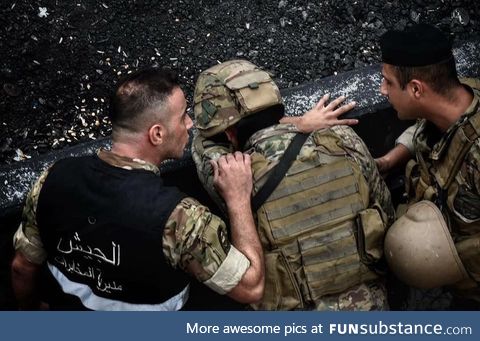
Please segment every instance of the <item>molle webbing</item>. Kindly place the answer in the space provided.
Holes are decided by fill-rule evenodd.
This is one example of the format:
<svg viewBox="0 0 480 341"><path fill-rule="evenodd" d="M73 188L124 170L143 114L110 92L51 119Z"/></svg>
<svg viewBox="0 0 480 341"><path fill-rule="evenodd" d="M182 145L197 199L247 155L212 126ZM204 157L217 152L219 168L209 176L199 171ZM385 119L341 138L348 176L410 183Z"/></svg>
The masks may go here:
<svg viewBox="0 0 480 341"><path fill-rule="evenodd" d="M358 166L344 156L329 155L327 159L329 163L303 168L307 170L293 173L289 172L258 212L259 218L259 231L263 241L268 241L269 245L264 245L266 254L280 251L286 261L285 266L278 262L275 268L266 267L266 291L275 288L290 288L287 292L288 299L277 303L266 296L258 308L263 309L288 309L304 307L314 304L324 295L339 293L363 281L376 279L377 275L362 263L359 254L357 236L365 234L357 232L361 227L357 222L358 213L365 210L368 205L368 195L365 184L360 185L359 180L364 181ZM310 162L295 161L290 170L301 164L313 164ZM299 288L299 297L293 298L289 295L294 292L293 288ZM279 286L275 281L286 281ZM288 272L290 276L279 276ZM297 305L291 306L296 299Z"/></svg>
<svg viewBox="0 0 480 341"><path fill-rule="evenodd" d="M336 241L352 236L353 227L353 223L349 221L349 228L335 229L331 229L320 235L313 236L307 239L302 239L304 240L299 241L299 245L302 250L308 251L321 245L329 244Z"/></svg>
<svg viewBox="0 0 480 341"><path fill-rule="evenodd" d="M358 187L354 184L347 187L329 191L322 196L309 198L298 202L294 202L289 205L269 212L269 217L273 220L283 218L302 210L302 211L312 207L326 203L332 200L340 199L349 195L354 194L358 192ZM340 208L332 211L331 210L332 216L336 216L340 213L335 213L344 208Z"/></svg>
<svg viewBox="0 0 480 341"><path fill-rule="evenodd" d="M417 152L417 157L420 174L418 181L414 181L412 177L413 170L417 164L411 160L407 166L406 176L408 185L415 183L415 199L411 203L419 201L423 199L435 201L438 206L443 208L445 198L439 198L439 189L447 192L450 197L450 188L464 160L467 153L475 142L480 136L480 112L477 104L476 108L474 109L476 113L467 118L453 133L447 146L432 151L430 155L431 161L425 159L421 152ZM406 186L407 192L411 185Z"/></svg>
<svg viewBox="0 0 480 341"><path fill-rule="evenodd" d="M338 221L346 220L351 218L364 208L359 192L358 185L349 161L341 157L337 162L312 169L294 176L287 176L272 194L264 206L265 212L271 227L271 232L275 240L291 239L312 229L325 228Z"/></svg>
<svg viewBox="0 0 480 341"><path fill-rule="evenodd" d="M340 208L336 208L320 214L317 216L311 217L288 224L280 228L273 230L272 232L275 238L279 239L284 238L304 232L316 227L320 224L325 224L340 218L346 218L356 214L359 210L363 209L361 204L353 204Z"/></svg>
<svg viewBox="0 0 480 341"><path fill-rule="evenodd" d="M376 279L376 274L370 271L360 260L356 241L357 225L350 220L328 230L317 232L309 236L303 236L298 240L306 281L310 296L313 301L325 295L330 294L339 293L362 281Z"/></svg>
<svg viewBox="0 0 480 341"><path fill-rule="evenodd" d="M344 169L339 169L338 171L327 174L323 174L315 177L311 179L307 179L300 183L296 186L279 188L270 196L270 200L280 199L280 198L294 194L316 186L321 185L327 182L349 175L353 175L353 170L350 168L346 168Z"/></svg>
<svg viewBox="0 0 480 341"><path fill-rule="evenodd" d="M252 200L252 209L255 213L260 207L268 198L282 180L290 167L292 163L296 158L300 150L308 137L307 134L298 133L291 141L289 145L285 151L278 164L274 167L269 176L267 180L264 184L255 195Z"/></svg>
<svg viewBox="0 0 480 341"><path fill-rule="evenodd" d="M305 266L307 266L323 262L327 262L355 254L358 252L355 244L351 244L346 248L333 248L327 247L319 249L317 245L329 245L337 243L342 243L345 239L354 238L353 229L349 230L332 231L328 231L327 236L323 236L311 237L314 241L313 243L309 240L300 241L300 247L303 252L303 262ZM314 254L309 255L308 252L313 249L317 249ZM330 271L333 269L325 270L325 272Z"/></svg>
<svg viewBox="0 0 480 341"><path fill-rule="evenodd" d="M383 247L384 226L379 213L376 209L366 209L369 205L369 193L368 186L357 164L348 159L339 137L328 130L311 135L316 147L306 147L313 151L302 154L293 163L280 183L257 212L258 230L265 254L265 297L253 308L264 310L281 310L314 308L323 296L330 294L338 294L364 281L377 279L377 274L369 268L370 264L362 263L362 255L369 254L371 264L380 258ZM252 162L254 174L270 175L270 171L264 172L271 164L265 159ZM368 227L362 226L368 221ZM259 152L259 159L263 157Z"/></svg>

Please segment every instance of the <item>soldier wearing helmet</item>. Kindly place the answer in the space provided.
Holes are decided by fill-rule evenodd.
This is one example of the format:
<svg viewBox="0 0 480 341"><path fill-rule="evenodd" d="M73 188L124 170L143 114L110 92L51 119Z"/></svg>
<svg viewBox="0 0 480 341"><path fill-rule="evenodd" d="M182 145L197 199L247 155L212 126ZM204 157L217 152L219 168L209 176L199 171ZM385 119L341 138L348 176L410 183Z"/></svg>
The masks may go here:
<svg viewBox="0 0 480 341"><path fill-rule="evenodd" d="M209 162L232 150L240 150L251 154L254 186L252 205L265 259L265 293L260 303L251 305L256 310L383 310L388 308L379 262L382 257L384 232L394 215L389 193L366 146L350 127L342 125L356 122L339 120L337 116L353 108L352 104L337 107L344 99L340 98L327 104L328 96L324 96L313 109L300 118L283 117L284 107L279 90L269 74L248 61L232 60L212 67L202 72L197 80L194 97L194 110L198 132L191 147L200 179L212 197L222 204L215 190L214 176L218 171Z"/></svg>
<svg viewBox="0 0 480 341"><path fill-rule="evenodd" d="M480 301L480 181L480 81L473 79L459 80L450 42L442 32L433 26L420 24L406 31L389 31L383 35L380 42L383 60L381 93L387 97L401 119L417 119L416 123L400 136L396 147L377 161L380 170L385 171L404 164L410 159L406 167L407 189L409 209L391 228L386 239L386 256L392 269L401 280L414 287L431 288L453 285L457 298L462 297L462 308L472 305L478 308ZM424 216L437 217L428 220Z"/></svg>

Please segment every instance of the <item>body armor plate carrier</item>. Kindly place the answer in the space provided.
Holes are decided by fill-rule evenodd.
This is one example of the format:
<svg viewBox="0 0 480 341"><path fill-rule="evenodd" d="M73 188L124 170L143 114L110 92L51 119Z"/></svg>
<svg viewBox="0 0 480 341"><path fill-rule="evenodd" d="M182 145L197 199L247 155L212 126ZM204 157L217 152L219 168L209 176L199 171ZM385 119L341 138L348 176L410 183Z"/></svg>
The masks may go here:
<svg viewBox="0 0 480 341"><path fill-rule="evenodd" d="M480 138L480 110L478 103L472 115L467 116L448 140L448 144L435 148L427 158L419 152L416 153L416 160L410 160L406 169L406 190L410 197L409 205L422 200L428 200L434 202L441 210L446 220L456 247L464 266L473 280L467 280L459 283L457 287L466 289L477 287L480 282L480 220L474 220L468 219L457 212L454 205L455 199L462 184L459 172L465 157L476 140ZM415 134L424 129L425 120L420 126Z"/></svg>
<svg viewBox="0 0 480 341"><path fill-rule="evenodd" d="M253 308L263 310L282 310L315 308L317 299L329 294L338 294L357 284L377 278L374 267L383 254L384 224L382 218L383 213L380 208L369 204L369 189L358 165L347 158L338 136L327 130L317 132L312 136L317 147L311 158L294 161L286 175L264 204L257 210L259 234L265 251L266 273L266 283L264 299ZM272 161L255 152L252 156L252 166L257 190L268 176Z"/></svg>

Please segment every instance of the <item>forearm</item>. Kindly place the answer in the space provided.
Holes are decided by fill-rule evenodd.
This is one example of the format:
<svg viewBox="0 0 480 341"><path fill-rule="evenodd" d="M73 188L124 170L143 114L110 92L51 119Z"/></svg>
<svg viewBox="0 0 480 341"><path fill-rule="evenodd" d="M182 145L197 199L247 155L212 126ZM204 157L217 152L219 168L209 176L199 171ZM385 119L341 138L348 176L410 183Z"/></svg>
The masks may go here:
<svg viewBox="0 0 480 341"><path fill-rule="evenodd" d="M408 148L402 144L397 144L396 146L383 156L377 159L378 168L381 172L385 172L395 168L400 167L406 164L408 160L412 158L412 156Z"/></svg>
<svg viewBox="0 0 480 341"><path fill-rule="evenodd" d="M250 200L237 200L233 203L227 204L230 221L231 231L231 240L233 245L249 259L250 265L239 284L229 293L229 296L245 303L251 303L259 300L263 297L264 283L264 265L263 252L253 218L250 206Z"/></svg>
<svg viewBox="0 0 480 341"><path fill-rule="evenodd" d="M284 116L280 121L281 124L292 124L297 128L299 132L306 133L310 133L316 130L321 129L328 127L329 126L320 124L316 126L312 125L309 125L305 120L303 116Z"/></svg>
<svg viewBox="0 0 480 341"><path fill-rule="evenodd" d="M247 303L254 303L258 301L263 297L264 285L264 266L263 253L252 215L250 199L253 185L252 181L251 160L250 155L237 152L220 157L218 161L213 161L212 164L214 171L214 183L225 201L230 222L231 234L231 244L248 259L250 265L242 277L240 281L227 295L240 302Z"/></svg>

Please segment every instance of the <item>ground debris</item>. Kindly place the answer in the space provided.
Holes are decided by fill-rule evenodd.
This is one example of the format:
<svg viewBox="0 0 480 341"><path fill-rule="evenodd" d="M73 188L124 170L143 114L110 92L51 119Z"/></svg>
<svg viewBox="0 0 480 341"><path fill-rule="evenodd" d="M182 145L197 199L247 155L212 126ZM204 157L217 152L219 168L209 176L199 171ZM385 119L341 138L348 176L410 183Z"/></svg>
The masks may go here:
<svg viewBox="0 0 480 341"><path fill-rule="evenodd" d="M379 62L378 38L387 29L404 29L417 21L435 24L455 40L461 40L480 30L480 7L477 1L466 0L446 1L391 0L384 2L369 0L308 1L290 0L201 1L186 0L177 2L165 1L134 1L128 0L106 1L83 0L79 1L47 1L39 2L17 1L4 7L0 55L0 111L1 115L0 136L2 142L9 138L8 148L0 148L0 163L12 163L18 149L30 153L34 150L40 153L111 134L107 117L109 97L114 84L119 78L142 67L153 65L169 67L178 72L190 103L197 74L217 62L235 58L245 58L263 66L276 75L276 80L281 87L292 86L363 66ZM61 118L54 127L60 134L52 134L50 124L54 118ZM26 128L38 130L38 134L20 135ZM59 140L70 129L76 134L67 134L63 142Z"/></svg>

